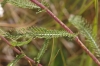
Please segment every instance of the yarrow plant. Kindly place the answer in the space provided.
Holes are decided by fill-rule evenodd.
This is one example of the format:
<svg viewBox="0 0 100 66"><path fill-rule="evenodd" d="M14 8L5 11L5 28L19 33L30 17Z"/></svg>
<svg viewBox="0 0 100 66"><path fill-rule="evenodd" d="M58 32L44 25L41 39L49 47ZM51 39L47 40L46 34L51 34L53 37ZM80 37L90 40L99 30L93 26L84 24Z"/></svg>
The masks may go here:
<svg viewBox="0 0 100 66"><path fill-rule="evenodd" d="M78 34L71 34L63 30L47 30L46 28L38 27L29 27L27 28L22 28L10 30L9 32L4 31L6 30L0 29L0 31L1 39L5 41L6 41L6 43L15 48L13 48L18 54L20 55L16 57L15 60L13 60L10 64L9 62L8 66L13 65L15 65L15 61L17 63L19 59L23 58L21 57L26 57L24 58L39 66L40 66L42 65L38 63L40 63L41 56L42 57L46 50L48 46L49 42L48 43L49 39L53 38L66 37L69 39L71 39L76 38L74 37ZM22 46L26 44L27 44L32 41L33 38L45 38L46 39L44 43L42 49L41 47L41 51L38 53L37 57L33 60L28 57L24 54L22 53L17 49L16 50L15 46L19 46L17 47ZM22 2L17 1L19 2L9 0L6 2L10 2L14 4L15 2L15 6L16 6ZM30 9L31 6L28 6L29 5L31 4L26 4L25 3L22 5L17 7L21 7L25 8L29 7ZM33 6L32 8L41 8L35 5L31 3L32 6ZM23 38L24 38L25 41L17 41L22 38ZM12 41L8 41L4 38L7 38L11 40ZM23 6L26 5L28 5L26 6L28 7ZM10 33L13 32L12 34ZM30 0L29 2L31 2ZM37 7L35 7L34 6L35 6Z"/></svg>
<svg viewBox="0 0 100 66"><path fill-rule="evenodd" d="M13 31L11 30L8 32L2 29L0 29L0 36L3 41L4 41L13 48L13 50L17 52L20 55L16 57L15 60L14 60L9 64L8 65L8 66L12 65L10 66L14 65L15 62L18 62L18 60L24 57L27 60L31 62L37 66L41 66L40 62L41 60L41 58L45 52L47 48L49 43L48 41L52 38L67 37L68 39L72 39L76 41L83 49L94 61L95 62L100 66L100 62L99 61L89 50L80 40L77 36L77 34L74 34L65 24L50 11L46 6L47 5L45 1L43 0L40 2L37 0L4 0L2 3L2 5L5 5L6 3L10 3L18 7L24 8L28 8L31 9L35 8L39 10L41 12L42 10L49 14L57 23L61 25L61 27L62 27L67 31L60 30L62 31L58 30L50 30L40 27L36 27L22 28L18 29L20 30L14 29L13 33L10 33ZM27 57L25 53L19 51L16 47L17 45L18 47L21 46L25 45L32 41L33 38L44 38L45 40L43 46L39 52L36 58L34 58L34 60L30 58L28 56ZM92 44L89 45L93 46L93 49L95 49L94 52L97 50L99 52L99 49L94 40L94 39L91 34L92 33L86 32L88 31L87 28L85 29L84 30L85 24L82 26L83 23L80 22L86 22L83 19L79 18L78 19L76 15L75 18L70 17L72 16L67 16L70 18L68 18L69 22L71 22L79 31L81 33L88 39L88 42L92 42ZM3 16L3 12L4 12L2 7L0 4L0 16ZM24 38L24 41L17 41L21 39ZM10 39L9 42L6 38ZM94 41L95 43L93 43ZM100 53L97 53L99 54L100 54Z"/></svg>

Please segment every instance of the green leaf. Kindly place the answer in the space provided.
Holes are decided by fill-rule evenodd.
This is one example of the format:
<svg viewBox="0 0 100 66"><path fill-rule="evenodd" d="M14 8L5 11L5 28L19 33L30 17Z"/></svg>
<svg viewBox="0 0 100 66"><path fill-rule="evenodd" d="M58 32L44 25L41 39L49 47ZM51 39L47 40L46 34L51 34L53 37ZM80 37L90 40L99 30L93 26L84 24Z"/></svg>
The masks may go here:
<svg viewBox="0 0 100 66"><path fill-rule="evenodd" d="M2 5L3 6L7 3L9 3L18 7L23 8L33 9L37 9L39 10L35 13L39 13L45 11L40 8L40 7L33 3L29 0L3 0ZM41 0L41 3L46 6L48 7L48 5L46 1L45 0Z"/></svg>
<svg viewBox="0 0 100 66"><path fill-rule="evenodd" d="M90 25L89 27L89 24L87 24L86 20L80 16L76 16L72 15L69 17L69 22L75 26L79 31L83 36L84 34L84 38L85 36L87 40L86 39L87 43L89 43L91 47L99 58L100 55L100 51L99 47L96 42L96 35L95 37L92 33L92 29Z"/></svg>
<svg viewBox="0 0 100 66"><path fill-rule="evenodd" d="M35 62L36 60L38 64L39 63L41 58L45 52L47 48L49 43L49 39L46 39L44 42L43 46L35 59L34 57Z"/></svg>
<svg viewBox="0 0 100 66"><path fill-rule="evenodd" d="M5 37L10 39L14 42L16 43L18 39L22 39L22 38L26 39L35 38L44 38L49 39L54 38L65 37L69 39L73 39L77 34L71 34L63 30L49 30L45 28L39 27L31 27L27 28L14 29L14 31L11 30L11 32L14 32L12 33L7 32L5 36Z"/></svg>
<svg viewBox="0 0 100 66"><path fill-rule="evenodd" d="M24 57L24 54L19 54L21 55L17 55L15 59L6 66L15 66L15 65L20 59Z"/></svg>
<svg viewBox="0 0 100 66"><path fill-rule="evenodd" d="M29 0L7 0L7 2L12 4L18 7L25 8L33 9L34 8L41 8L37 6Z"/></svg>
<svg viewBox="0 0 100 66"><path fill-rule="evenodd" d="M32 39L31 37L30 39L29 39L26 41L20 41L22 42L17 41L13 41L10 43L14 46L20 46L28 44Z"/></svg>

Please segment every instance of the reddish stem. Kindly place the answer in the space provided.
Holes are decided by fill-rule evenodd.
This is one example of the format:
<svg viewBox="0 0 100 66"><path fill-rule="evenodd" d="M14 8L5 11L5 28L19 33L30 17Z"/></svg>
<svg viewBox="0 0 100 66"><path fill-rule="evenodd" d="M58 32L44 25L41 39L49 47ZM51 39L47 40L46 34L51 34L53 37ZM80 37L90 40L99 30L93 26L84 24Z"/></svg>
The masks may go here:
<svg viewBox="0 0 100 66"><path fill-rule="evenodd" d="M45 10L52 18L64 28L67 32L72 33L73 33L62 21L58 18L46 7L38 1L36 0L29 0L31 1L37 5L38 6ZM95 62L100 66L100 63L98 59L88 50L84 44L80 41L78 37L76 37L75 40L83 49L94 61Z"/></svg>
<svg viewBox="0 0 100 66"><path fill-rule="evenodd" d="M12 46L8 40L7 40L2 36L0 36L0 38L10 46L14 49L13 50L19 54L24 54L17 49L17 48ZM24 56L25 59L28 60L34 64L35 64L35 61L28 57L29 56ZM38 64L38 66L43 66L40 64Z"/></svg>

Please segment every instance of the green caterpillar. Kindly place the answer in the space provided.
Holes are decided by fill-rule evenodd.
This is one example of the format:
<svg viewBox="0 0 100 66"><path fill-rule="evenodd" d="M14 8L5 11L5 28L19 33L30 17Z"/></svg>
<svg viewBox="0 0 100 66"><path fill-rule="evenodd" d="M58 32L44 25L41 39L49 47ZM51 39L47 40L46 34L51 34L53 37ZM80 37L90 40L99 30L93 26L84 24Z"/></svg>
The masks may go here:
<svg viewBox="0 0 100 66"><path fill-rule="evenodd" d="M11 30L9 32L3 31L1 28L0 32L0 36L1 35L11 40L11 44L14 46L21 46L29 43L32 39L33 38L42 38L49 39L54 38L65 37L69 39L75 38L74 37L78 34L71 34L63 30L49 30L45 28L39 27L29 27L27 28L23 28ZM23 37L25 41L23 42L24 41L19 41L17 40L22 39Z"/></svg>
<svg viewBox="0 0 100 66"><path fill-rule="evenodd" d="M11 34L9 33L7 33L6 37L11 39L15 39L16 40L23 37L26 38L24 37L29 38L44 38L48 39L52 38L65 37L72 38L76 36L76 34L71 34L63 30L50 30L40 27L30 27L28 28L23 28L17 29L16 28L15 33Z"/></svg>

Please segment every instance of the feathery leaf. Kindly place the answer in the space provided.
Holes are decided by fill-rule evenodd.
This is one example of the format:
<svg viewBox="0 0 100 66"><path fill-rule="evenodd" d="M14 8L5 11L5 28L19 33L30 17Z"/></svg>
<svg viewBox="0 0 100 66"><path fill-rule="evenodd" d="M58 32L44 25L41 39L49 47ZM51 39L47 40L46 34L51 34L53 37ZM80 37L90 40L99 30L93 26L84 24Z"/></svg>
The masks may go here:
<svg viewBox="0 0 100 66"><path fill-rule="evenodd" d="M18 7L25 8L31 8L29 9L37 8L41 8L37 6L29 0L7 0L7 2L12 4Z"/></svg>
<svg viewBox="0 0 100 66"><path fill-rule="evenodd" d="M11 40L11 44L14 46L21 46L29 43L32 39L33 38L44 38L49 39L54 38L65 37L69 39L75 38L74 37L78 34L71 34L63 30L50 30L40 27L29 27L27 28L23 28L11 30L9 32L5 32L2 30L0 30L1 34L2 35L7 38ZM24 41L19 41L17 40L21 39L24 38Z"/></svg>
<svg viewBox="0 0 100 66"><path fill-rule="evenodd" d="M23 37L26 38L47 38L45 39L55 38L62 37L73 38L77 35L75 34L71 34L63 30L49 30L45 28L39 27L31 27L27 28L24 28L16 29L16 32L13 34L7 33L9 34L5 37L7 37L11 39L16 39L16 40Z"/></svg>
<svg viewBox="0 0 100 66"><path fill-rule="evenodd" d="M83 35L88 39L86 40L94 50L95 51L97 56L99 57L100 55L100 50L95 40L97 39L95 37L92 33L91 25L90 27L85 20L85 19L80 16L76 16L72 15L69 17L69 22L75 26L80 32L82 35Z"/></svg>
<svg viewBox="0 0 100 66"><path fill-rule="evenodd" d="M9 3L18 7L23 8L33 9L37 9L39 10L35 13L39 13L45 11L40 8L40 7L33 3L29 0L3 0L2 5L3 6L7 3ZM41 3L48 7L49 6L45 0L41 0Z"/></svg>

